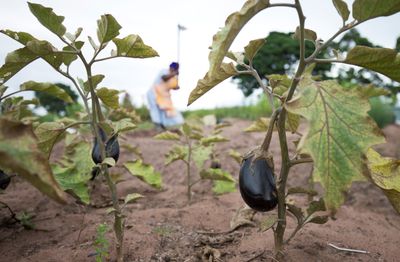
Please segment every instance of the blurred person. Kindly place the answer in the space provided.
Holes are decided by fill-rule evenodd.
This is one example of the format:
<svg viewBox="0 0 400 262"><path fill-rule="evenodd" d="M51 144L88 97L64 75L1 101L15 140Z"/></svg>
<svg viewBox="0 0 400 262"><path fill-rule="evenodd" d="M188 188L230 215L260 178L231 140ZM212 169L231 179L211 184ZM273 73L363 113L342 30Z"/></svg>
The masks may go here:
<svg viewBox="0 0 400 262"><path fill-rule="evenodd" d="M169 69L165 69L161 71L156 78L152 86L147 93L148 104L149 106L150 116L158 131L165 130L167 127L179 125L183 124L184 120L182 114L174 108L171 97L170 90L179 90L178 80L179 68L179 63L173 62L169 65Z"/></svg>

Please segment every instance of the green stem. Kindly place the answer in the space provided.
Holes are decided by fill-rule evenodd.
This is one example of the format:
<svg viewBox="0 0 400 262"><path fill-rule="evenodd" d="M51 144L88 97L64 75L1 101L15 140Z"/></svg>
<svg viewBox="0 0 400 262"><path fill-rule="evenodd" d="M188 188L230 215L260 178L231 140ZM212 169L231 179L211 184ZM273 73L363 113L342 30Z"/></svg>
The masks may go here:
<svg viewBox="0 0 400 262"><path fill-rule="evenodd" d="M187 137L185 135L188 145L188 159L186 163L187 167L187 193L188 201L189 205L191 203L191 199L192 191L191 189L193 185L192 186L191 175L191 165L192 149L191 140Z"/></svg>
<svg viewBox="0 0 400 262"><path fill-rule="evenodd" d="M281 112L282 108L277 108L279 109L275 110L270 119L269 126L265 137L261 147L263 151L268 151L269 147L271 141L275 123L278 117L280 112Z"/></svg>

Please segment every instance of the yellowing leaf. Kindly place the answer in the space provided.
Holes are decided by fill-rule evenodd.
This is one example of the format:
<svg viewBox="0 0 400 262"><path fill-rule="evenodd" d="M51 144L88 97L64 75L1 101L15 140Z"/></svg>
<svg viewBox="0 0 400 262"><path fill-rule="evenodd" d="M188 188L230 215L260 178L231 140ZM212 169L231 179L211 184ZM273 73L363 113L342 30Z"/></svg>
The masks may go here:
<svg viewBox="0 0 400 262"><path fill-rule="evenodd" d="M258 39L250 41L248 45L245 48L245 55L247 59L251 61L260 49L266 42L267 41L263 38L259 39Z"/></svg>
<svg viewBox="0 0 400 262"><path fill-rule="evenodd" d="M391 158L383 157L378 153L371 148L370 148L366 154L367 160L367 164L369 171L368 177L375 185L382 189L385 194L397 212L400 214L400 160L393 159Z"/></svg>
<svg viewBox="0 0 400 262"><path fill-rule="evenodd" d="M180 136L176 133L168 131L165 131L165 132L158 134L155 136L154 137L155 139L164 140L173 140L178 141L180 140Z"/></svg>
<svg viewBox="0 0 400 262"><path fill-rule="evenodd" d="M204 179L216 180L230 182L236 183L236 181L228 172L221 169L216 169L208 168L210 169L205 169L201 170L200 175L201 178Z"/></svg>
<svg viewBox="0 0 400 262"><path fill-rule="evenodd" d="M137 35L128 35L128 36L122 39L114 38L113 41L115 44L117 48L116 55L119 56L123 57L142 58L147 58L152 57L159 56L157 52L151 47L144 44L143 40Z"/></svg>
<svg viewBox="0 0 400 262"><path fill-rule="evenodd" d="M304 29L304 39L307 40L314 42L315 42L317 38L317 34L313 31L309 29ZM297 27L295 32L293 36L294 39L299 40L300 40L300 27Z"/></svg>
<svg viewBox="0 0 400 262"><path fill-rule="evenodd" d="M192 157L197 168L200 169L204 167L204 162L209 159L212 152L212 147L210 146L198 146L192 149Z"/></svg>
<svg viewBox="0 0 400 262"><path fill-rule="evenodd" d="M293 133L295 133L297 130L300 124L300 116L296 114L290 113L290 111L287 115L287 126L286 128Z"/></svg>
<svg viewBox="0 0 400 262"><path fill-rule="evenodd" d="M155 171L153 167L147 164L142 162L142 160L137 160L135 161L129 161L125 163L124 162L124 167L128 170L130 174L137 177L148 184L160 190L162 181L161 174Z"/></svg>
<svg viewBox="0 0 400 262"><path fill-rule="evenodd" d="M113 129L115 133L119 133L129 131L134 129L137 127L132 121L130 118L124 118L116 122L112 122Z"/></svg>
<svg viewBox="0 0 400 262"><path fill-rule="evenodd" d="M396 81L400 82L400 55L397 51L393 49L383 48L374 48L362 46L356 46L350 50L346 58L343 62L349 64L356 65L375 71L384 75Z"/></svg>
<svg viewBox="0 0 400 262"><path fill-rule="evenodd" d="M264 118L262 117L255 121L248 127L245 129L243 130L246 132L265 132L268 130L269 124L269 118Z"/></svg>
<svg viewBox="0 0 400 262"><path fill-rule="evenodd" d="M236 66L232 63L222 63L220 68L212 75L209 72L204 76L205 77L197 82L197 86L191 92L189 98L188 105L192 104L195 101L215 86L228 78L237 74Z"/></svg>
<svg viewBox="0 0 400 262"><path fill-rule="evenodd" d="M165 165L168 165L178 160L187 160L188 152L188 147L186 146L175 146L166 154Z"/></svg>
<svg viewBox="0 0 400 262"><path fill-rule="evenodd" d="M329 209L336 210L343 202L344 198L342 193L350 186L354 178L362 174L362 156L370 146L384 142L384 138L374 122L367 113L370 109L368 99L355 90L346 91L334 81L316 82L308 78L301 80L298 95L287 103L286 107L290 112L301 115L308 120L309 126L307 132L300 141L298 148L301 153L309 154L314 162L314 169L313 176L319 178L325 191L325 201Z"/></svg>
<svg viewBox="0 0 400 262"><path fill-rule="evenodd" d="M49 197L61 203L65 203L66 200L65 195L56 181L54 177L48 161L44 153L38 149L37 145L38 141L30 125L25 125L20 122L13 121L2 118L0 121L0 167L9 169L25 179L43 193Z"/></svg>
<svg viewBox="0 0 400 262"><path fill-rule="evenodd" d="M135 201L140 198L143 198L143 195L136 193L131 193L133 194L128 194L125 198L124 203L127 204Z"/></svg>
<svg viewBox="0 0 400 262"><path fill-rule="evenodd" d="M35 130L35 134L38 138L39 142L38 143L38 147L47 155L48 159L50 155L54 145L54 144L64 137L62 135L65 130L65 127L63 123L55 122L45 122L38 125Z"/></svg>
<svg viewBox="0 0 400 262"><path fill-rule="evenodd" d="M213 181L213 186L212 190L215 194L219 195L227 193L235 192L236 190L236 183L234 182L217 180L215 181Z"/></svg>
<svg viewBox="0 0 400 262"><path fill-rule="evenodd" d="M28 2L29 8L33 15L37 18L40 23L52 32L57 35L61 37L65 34L66 30L65 26L61 23L65 20L63 16L59 16L54 13L52 8L45 7L39 4L32 3Z"/></svg>
<svg viewBox="0 0 400 262"><path fill-rule="evenodd" d="M355 0L353 4L353 16L356 20L361 21L365 21L376 17L383 16L389 16L396 13L400 11L400 0L384 0L386 1L378 0Z"/></svg>
<svg viewBox="0 0 400 262"><path fill-rule="evenodd" d="M215 143L226 142L230 140L220 135L212 135L201 139L200 142L202 145L207 146L208 146Z"/></svg>
<svg viewBox="0 0 400 262"><path fill-rule="evenodd" d="M100 99L106 106L111 108L116 109L119 107L119 96L118 98L119 91L114 89L111 89L104 87L101 88L96 90L96 93L97 95Z"/></svg>

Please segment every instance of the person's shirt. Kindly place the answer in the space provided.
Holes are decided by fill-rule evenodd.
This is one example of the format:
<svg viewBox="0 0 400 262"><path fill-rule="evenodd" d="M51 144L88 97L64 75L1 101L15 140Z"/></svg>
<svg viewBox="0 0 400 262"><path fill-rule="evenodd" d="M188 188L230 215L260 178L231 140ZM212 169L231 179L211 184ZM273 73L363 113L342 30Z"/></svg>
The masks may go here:
<svg viewBox="0 0 400 262"><path fill-rule="evenodd" d="M164 80L163 81L162 76L170 74L169 73L169 69L164 69L160 71L154 81L153 86L154 88L154 86L159 84L163 82Z"/></svg>

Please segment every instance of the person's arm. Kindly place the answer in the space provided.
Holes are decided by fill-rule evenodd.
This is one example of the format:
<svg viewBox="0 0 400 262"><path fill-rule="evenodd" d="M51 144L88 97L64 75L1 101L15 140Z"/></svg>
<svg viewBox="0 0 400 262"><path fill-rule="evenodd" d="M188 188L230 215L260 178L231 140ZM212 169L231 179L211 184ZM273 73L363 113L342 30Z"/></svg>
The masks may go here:
<svg viewBox="0 0 400 262"><path fill-rule="evenodd" d="M162 77L160 78L164 79L162 80L166 82L170 79L177 75L178 75L178 71L173 71L168 74L160 76Z"/></svg>

